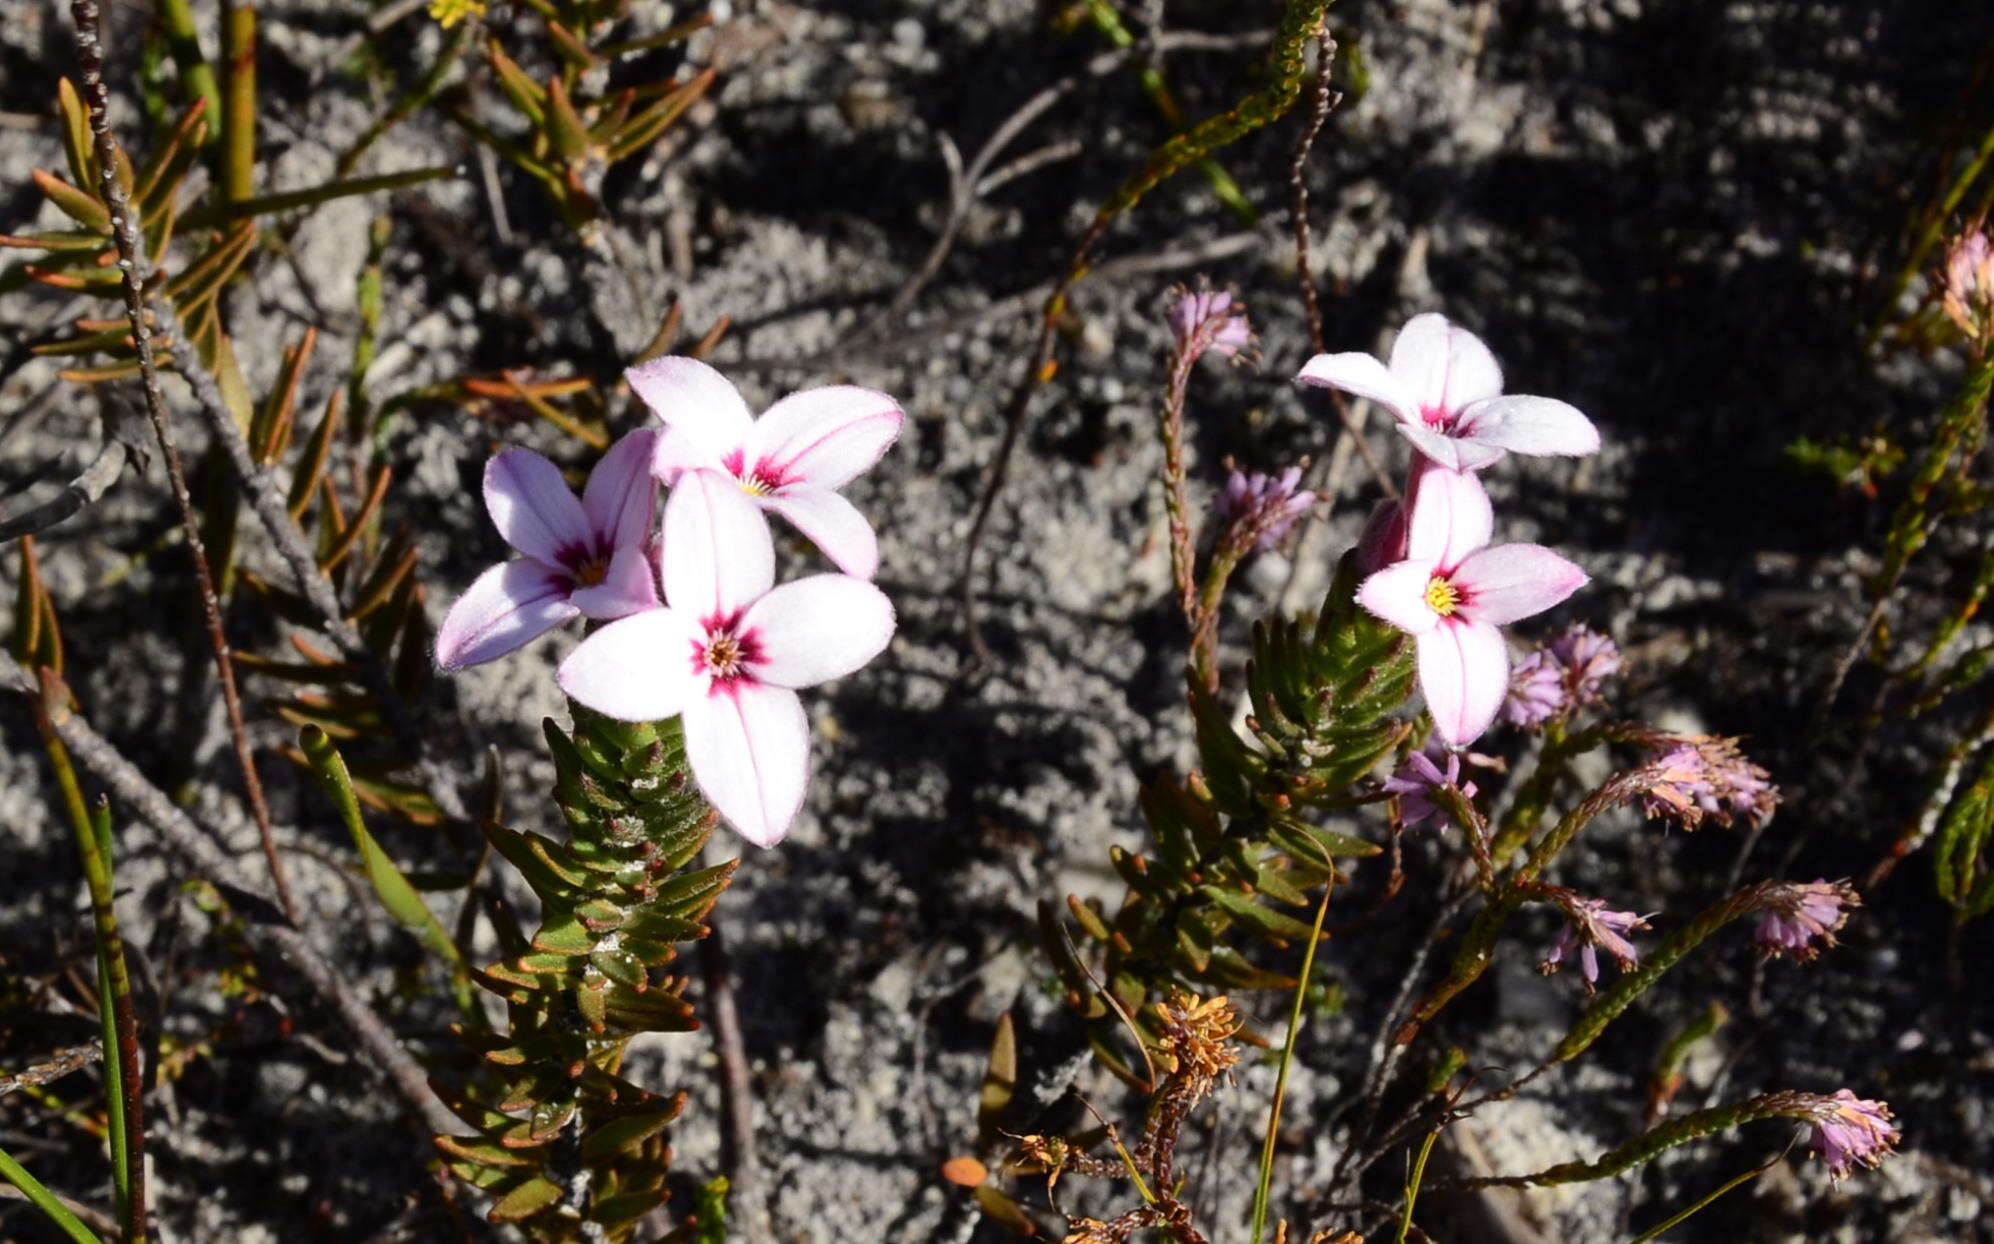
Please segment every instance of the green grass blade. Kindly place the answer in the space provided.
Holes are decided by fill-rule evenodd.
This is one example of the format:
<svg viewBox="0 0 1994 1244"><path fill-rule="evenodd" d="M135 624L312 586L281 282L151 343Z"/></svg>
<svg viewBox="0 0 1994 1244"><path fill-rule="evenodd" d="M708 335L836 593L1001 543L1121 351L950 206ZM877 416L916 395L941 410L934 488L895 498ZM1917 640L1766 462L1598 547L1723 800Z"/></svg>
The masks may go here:
<svg viewBox="0 0 1994 1244"><path fill-rule="evenodd" d="M42 1184L4 1150L0 1148L0 1175L21 1192L29 1201L78 1244L102 1244L100 1237L93 1233Z"/></svg>

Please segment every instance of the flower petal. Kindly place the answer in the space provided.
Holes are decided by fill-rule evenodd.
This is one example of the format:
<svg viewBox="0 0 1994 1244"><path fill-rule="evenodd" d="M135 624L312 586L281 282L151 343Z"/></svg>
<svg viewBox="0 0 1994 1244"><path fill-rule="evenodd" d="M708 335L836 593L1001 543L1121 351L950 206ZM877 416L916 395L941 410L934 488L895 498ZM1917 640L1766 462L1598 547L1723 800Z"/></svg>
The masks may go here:
<svg viewBox="0 0 1994 1244"><path fill-rule="evenodd" d="M695 646L703 634L694 619L675 609L655 608L611 622L584 640L558 667L556 681L565 693L588 708L623 721L656 721L681 712L692 698L703 695L706 681L694 668Z"/></svg>
<svg viewBox="0 0 1994 1244"><path fill-rule="evenodd" d="M622 436L601 458L589 476L581 502L589 524L600 540L611 550L642 543L648 535L653 516L656 490L653 468L660 432L641 428Z"/></svg>
<svg viewBox="0 0 1994 1244"><path fill-rule="evenodd" d="M821 574L792 581L774 589L746 609L739 623L740 633L757 632L763 657L750 670L755 678L779 687L800 688L838 678L859 669L883 651L895 631L895 612L886 595L870 582L849 575Z"/></svg>
<svg viewBox="0 0 1994 1244"><path fill-rule="evenodd" d="M894 399L883 393L855 386L827 386L794 393L773 404L756 422L752 443L753 463L784 484L803 484L822 489L836 489L874 465L899 435L905 416Z"/></svg>
<svg viewBox="0 0 1994 1244"><path fill-rule="evenodd" d="M1587 581L1587 575L1575 564L1547 548L1535 544L1517 543L1480 549L1468 555L1456 569L1452 580L1462 593L1461 615L1492 625L1504 625L1541 612L1561 603Z"/></svg>
<svg viewBox="0 0 1994 1244"><path fill-rule="evenodd" d="M673 484L682 471L695 469L726 470L723 457L706 451L699 442L678 428L663 428L658 440L652 469L657 478L667 486Z"/></svg>
<svg viewBox="0 0 1994 1244"><path fill-rule="evenodd" d="M746 446L755 422L738 390L714 368L696 359L668 355L626 369L625 376L634 391L668 427L682 431L716 460Z"/></svg>
<svg viewBox="0 0 1994 1244"><path fill-rule="evenodd" d="M559 566L591 545L591 533L584 511L555 465L536 451L513 447L494 456L486 466L483 491L487 508L502 537L516 550L551 566Z"/></svg>
<svg viewBox="0 0 1994 1244"><path fill-rule="evenodd" d="M682 473L665 504L660 564L667 604L699 620L735 612L768 591L774 580L774 551L765 517L732 476L713 471L699 470Z"/></svg>
<svg viewBox="0 0 1994 1244"><path fill-rule="evenodd" d="M495 659L518 648L548 630L578 615L579 610L569 599L570 583L566 577L533 559L518 558L489 569L479 577L451 607L437 633L435 655L439 667L453 670Z"/></svg>
<svg viewBox="0 0 1994 1244"><path fill-rule="evenodd" d="M1430 561L1444 568L1456 567L1469 552L1487 545L1493 534L1492 503L1475 474L1450 470L1429 460L1416 461L1411 475L1407 554L1409 558Z"/></svg>
<svg viewBox="0 0 1994 1244"><path fill-rule="evenodd" d="M1431 411L1452 414L1470 404L1502 393L1502 373L1491 352L1478 337L1439 314L1430 312L1415 316L1402 328L1391 352L1390 373L1407 391L1421 413Z"/></svg>
<svg viewBox="0 0 1994 1244"><path fill-rule="evenodd" d="M795 692L742 679L728 684L715 684L708 693L689 702L682 713L686 751L697 784L710 802L743 837L758 846L769 847L780 841L801 806L809 770L808 721Z"/></svg>
<svg viewBox="0 0 1994 1244"><path fill-rule="evenodd" d="M1492 723L1507 688L1509 663L1507 649L1500 632L1494 626L1477 622L1450 621L1419 637L1417 644L1417 661L1420 684L1437 731L1450 746L1463 747L1475 740Z"/></svg>
<svg viewBox="0 0 1994 1244"><path fill-rule="evenodd" d="M1398 431L1409 440L1423 457L1450 470L1467 472L1481 469L1501 459L1506 452L1499 447L1457 437L1423 424L1400 421L1396 426Z"/></svg>
<svg viewBox="0 0 1994 1244"><path fill-rule="evenodd" d="M818 488L803 488L762 498L761 505L780 514L808 538L845 573L869 580L877 572L879 556L877 539L868 521L858 509L838 493Z"/></svg>
<svg viewBox="0 0 1994 1244"><path fill-rule="evenodd" d="M612 620L659 606L661 602L657 592L652 562L642 542L621 545L613 552L602 581L594 586L575 588L570 599L586 617L598 620Z"/></svg>
<svg viewBox="0 0 1994 1244"><path fill-rule="evenodd" d="M1437 568L1433 561L1407 559L1368 576L1358 589L1356 599L1361 606L1387 623L1416 636L1423 635L1441 624L1441 618L1426 601L1426 592Z"/></svg>
<svg viewBox="0 0 1994 1244"><path fill-rule="evenodd" d="M1478 402L1464 412L1455 429L1459 435L1525 455L1585 456L1599 451L1600 437L1592 422L1572 405L1553 399L1515 394Z"/></svg>
<svg viewBox="0 0 1994 1244"><path fill-rule="evenodd" d="M1295 379L1304 383L1341 390L1373 401L1385 407L1401 420L1417 420L1419 415L1417 402L1412 392L1377 359L1368 354L1349 352L1334 354L1319 354L1309 359Z"/></svg>

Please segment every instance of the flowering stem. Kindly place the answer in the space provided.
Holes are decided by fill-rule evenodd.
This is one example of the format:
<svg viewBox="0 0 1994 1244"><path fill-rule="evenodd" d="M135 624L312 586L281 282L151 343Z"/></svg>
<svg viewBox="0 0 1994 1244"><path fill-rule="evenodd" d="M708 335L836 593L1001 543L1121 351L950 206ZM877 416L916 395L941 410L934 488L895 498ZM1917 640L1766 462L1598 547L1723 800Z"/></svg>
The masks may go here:
<svg viewBox="0 0 1994 1244"><path fill-rule="evenodd" d="M1175 348L1169 358L1163 402L1158 414L1159 433L1164 449L1164 491L1169 530L1172 577L1182 610L1195 639L1200 624L1195 583L1193 534L1190 529L1186 474L1183 453L1183 409L1186 401L1189 377L1198 355L1195 345Z"/></svg>
<svg viewBox="0 0 1994 1244"><path fill-rule="evenodd" d="M1333 877L1326 885L1315 915L1312 932L1294 993L1286 1038L1282 1050L1262 1147L1254 1204L1250 1244L1260 1244L1265 1229L1280 1114L1284 1103L1285 1090L1302 1022L1306 998L1318 947L1334 887Z"/></svg>
<svg viewBox="0 0 1994 1244"><path fill-rule="evenodd" d="M1544 743L1528 776L1519 784L1517 797L1496 836L1490 852L1495 860L1505 862L1535 833L1571 759L1590 750L1600 742L1599 735L1591 730L1570 736L1562 722L1554 721L1545 726Z"/></svg>
<svg viewBox="0 0 1994 1244"><path fill-rule="evenodd" d="M1808 1117L1797 1095L1790 1093L1768 1093L1737 1104L1700 1110L1653 1129L1612 1150L1592 1162L1567 1162L1528 1175L1499 1177L1469 1181L1466 1187L1521 1186L1547 1186L1590 1181L1608 1177L1651 1160L1667 1149L1701 1137L1763 1119L1779 1117Z"/></svg>

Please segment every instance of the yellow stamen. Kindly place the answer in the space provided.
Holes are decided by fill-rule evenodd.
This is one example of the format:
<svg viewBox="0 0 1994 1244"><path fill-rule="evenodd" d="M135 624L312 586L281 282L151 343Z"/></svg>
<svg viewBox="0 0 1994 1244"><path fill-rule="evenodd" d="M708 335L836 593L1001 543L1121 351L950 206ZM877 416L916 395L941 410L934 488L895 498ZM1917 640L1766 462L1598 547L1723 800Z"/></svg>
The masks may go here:
<svg viewBox="0 0 1994 1244"><path fill-rule="evenodd" d="M1424 594L1425 603L1437 614L1444 617L1454 614L1461 604L1461 594L1457 588L1444 577L1436 575L1431 578Z"/></svg>
<svg viewBox="0 0 1994 1244"><path fill-rule="evenodd" d="M608 565L605 560L595 559L583 563L574 573L577 584L583 587L591 587L601 584L606 577Z"/></svg>

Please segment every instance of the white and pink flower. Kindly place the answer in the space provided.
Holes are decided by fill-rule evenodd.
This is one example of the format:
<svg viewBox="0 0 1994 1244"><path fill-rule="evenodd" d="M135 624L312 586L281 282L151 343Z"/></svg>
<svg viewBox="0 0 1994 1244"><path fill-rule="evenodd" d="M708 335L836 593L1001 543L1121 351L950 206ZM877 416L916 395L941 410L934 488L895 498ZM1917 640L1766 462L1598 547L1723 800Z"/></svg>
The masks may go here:
<svg viewBox="0 0 1994 1244"><path fill-rule="evenodd" d="M1453 747L1466 746L1488 728L1502 703L1509 683L1510 656L1500 627L1556 606L1588 580L1582 569L1547 548L1523 543L1491 546L1492 512L1487 495L1474 475L1427 463L1416 470L1408 499L1404 558L1370 575L1359 587L1357 600L1366 610L1415 637L1420 685L1439 735Z"/></svg>
<svg viewBox="0 0 1994 1244"><path fill-rule="evenodd" d="M774 587L774 551L766 521L736 475L701 468L679 472L665 507L660 566L666 604L611 623L583 642L560 666L556 680L574 700L611 717L635 722L681 716L688 762L706 799L748 840L766 848L781 840L802 803L809 770L809 725L795 690L840 677L861 668L885 648L895 630L894 610L882 591L861 577L824 573Z"/></svg>
<svg viewBox="0 0 1994 1244"><path fill-rule="evenodd" d="M1399 332L1388 363L1358 352L1316 355L1307 362L1296 379L1312 385L1338 389L1379 403L1396 416L1399 430L1426 458L1456 471L1478 471L1506 454L1580 456L1598 451L1599 434L1587 417L1565 402L1537 396L1503 395L1503 375L1491 352L1479 338L1434 312L1414 316Z"/></svg>
<svg viewBox="0 0 1994 1244"><path fill-rule="evenodd" d="M660 478L669 485L683 470L710 469L731 478L755 506L781 515L821 549L843 572L870 579L878 567L878 541L867 519L837 490L874 465L899 435L905 416L893 397L857 386L828 386L801 391L781 399L755 419L735 387L716 370L697 360L673 355L637 365L625 373L633 389L667 427L655 463Z"/></svg>
<svg viewBox="0 0 1994 1244"><path fill-rule="evenodd" d="M657 491L651 468L659 436L651 430L638 430L621 438L596 465L578 502L554 463L529 449L509 448L488 461L484 482L485 504L501 536L521 555L483 573L451 608L437 634L435 658L441 667L455 669L496 659L572 618L616 619L659 604L650 561L646 553Z"/></svg>

